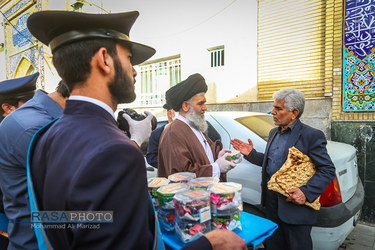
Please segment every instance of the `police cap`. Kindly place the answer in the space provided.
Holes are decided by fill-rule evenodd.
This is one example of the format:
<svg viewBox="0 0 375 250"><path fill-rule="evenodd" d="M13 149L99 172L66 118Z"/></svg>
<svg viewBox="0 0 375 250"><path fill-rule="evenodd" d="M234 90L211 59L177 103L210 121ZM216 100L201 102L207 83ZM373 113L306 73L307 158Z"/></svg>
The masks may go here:
<svg viewBox="0 0 375 250"><path fill-rule="evenodd" d="M145 61L155 54L155 49L148 46L130 40L129 33L132 26L139 15L138 11L125 12L121 13L101 14L94 14L65 11L60 11L42 11L33 13L27 20L27 25L31 34L44 44L50 46L53 53L58 48L63 45L83 40L95 38L104 38L113 39L130 47L132 54L132 64L136 65Z"/></svg>
<svg viewBox="0 0 375 250"><path fill-rule="evenodd" d="M25 99L29 99L34 95L36 88L36 82L38 78L39 74L38 72L31 75L19 78L7 80L0 82L0 98L4 99L5 98Z"/></svg>

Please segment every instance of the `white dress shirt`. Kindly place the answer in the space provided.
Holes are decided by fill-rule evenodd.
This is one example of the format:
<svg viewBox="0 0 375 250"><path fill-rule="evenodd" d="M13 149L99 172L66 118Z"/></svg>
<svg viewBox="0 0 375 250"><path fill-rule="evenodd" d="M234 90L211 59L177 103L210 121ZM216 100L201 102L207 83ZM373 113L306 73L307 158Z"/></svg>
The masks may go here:
<svg viewBox="0 0 375 250"><path fill-rule="evenodd" d="M193 131L197 138L200 142L212 166L212 176L215 177L220 178L220 169L218 165L214 160L213 154L211 149L209 145L202 132L196 129L190 125L186 118L181 115L180 115L175 119L177 119L183 122L189 126L192 131Z"/></svg>

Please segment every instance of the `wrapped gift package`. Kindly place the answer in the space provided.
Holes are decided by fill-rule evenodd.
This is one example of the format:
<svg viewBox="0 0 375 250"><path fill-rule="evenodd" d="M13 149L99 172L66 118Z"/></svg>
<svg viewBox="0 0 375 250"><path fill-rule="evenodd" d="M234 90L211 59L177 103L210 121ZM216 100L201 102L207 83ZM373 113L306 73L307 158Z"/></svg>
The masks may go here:
<svg viewBox="0 0 375 250"><path fill-rule="evenodd" d="M161 187L166 185L169 184L170 181L168 179L161 177L154 177L148 179L148 189L151 195L154 205L155 209L157 210L159 206L159 202L157 197L157 193L156 190Z"/></svg>
<svg viewBox="0 0 375 250"><path fill-rule="evenodd" d="M207 190L210 185L214 184L219 182L219 179L215 177L200 177L198 178L192 179L190 182L190 189L195 190Z"/></svg>
<svg viewBox="0 0 375 250"><path fill-rule="evenodd" d="M199 221L206 221L211 218L210 213L210 197L208 191L196 190L191 190L187 191L174 195L174 200L176 215L178 217L182 220Z"/></svg>
<svg viewBox="0 0 375 250"><path fill-rule="evenodd" d="M188 243L200 237L206 233L211 231L211 222L212 221L208 220L204 222L196 221L183 220L176 216L175 221L175 231L177 235L184 243Z"/></svg>
<svg viewBox="0 0 375 250"><path fill-rule="evenodd" d="M211 212L213 215L227 214L237 210L238 209L242 210L242 200L241 195L242 185L238 183L230 182L224 182L222 183L217 183L212 185L207 189L210 193L211 207Z"/></svg>
<svg viewBox="0 0 375 250"><path fill-rule="evenodd" d="M226 158L229 161L231 161L235 163L236 164L240 163L242 160L242 153L241 155L240 151L232 150Z"/></svg>
<svg viewBox="0 0 375 250"><path fill-rule="evenodd" d="M188 185L183 183L172 183L161 187L157 189L157 195L159 203L160 208L165 209L174 209L174 203L173 199L174 195L180 192L187 191L188 189Z"/></svg>
<svg viewBox="0 0 375 250"><path fill-rule="evenodd" d="M175 214L175 210L173 209L159 209L157 213L158 218L160 226L167 231L172 231L176 228L174 228Z"/></svg>
<svg viewBox="0 0 375 250"><path fill-rule="evenodd" d="M176 183L189 183L192 179L196 178L196 174L195 173L187 172L180 172L168 176L168 178L171 182Z"/></svg>
<svg viewBox="0 0 375 250"><path fill-rule="evenodd" d="M211 230L211 220L210 201L210 197L208 192L203 190L189 190L175 195L174 198L176 216L175 223L175 228L177 236L185 243L192 241L206 233Z"/></svg>
<svg viewBox="0 0 375 250"><path fill-rule="evenodd" d="M241 211L240 209L236 209L226 214L220 214L212 215L211 222L212 229L225 229L233 231L234 229L242 230L242 225L240 219L241 215Z"/></svg>
<svg viewBox="0 0 375 250"><path fill-rule="evenodd" d="M174 230L175 207L173 197L177 194L188 190L188 185L183 183L172 183L161 187L156 190L159 203L158 216L160 224L165 230L170 231Z"/></svg>

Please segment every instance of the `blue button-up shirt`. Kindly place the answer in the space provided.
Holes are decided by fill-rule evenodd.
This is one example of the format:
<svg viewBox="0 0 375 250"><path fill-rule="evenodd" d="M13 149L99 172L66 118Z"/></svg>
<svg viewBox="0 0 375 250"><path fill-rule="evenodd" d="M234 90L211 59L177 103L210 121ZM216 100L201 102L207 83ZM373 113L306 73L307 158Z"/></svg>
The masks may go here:
<svg viewBox="0 0 375 250"><path fill-rule="evenodd" d="M30 222L30 210L28 206L26 163L27 152L29 144L34 133L44 125L54 119L62 115L63 109L43 91L38 90L32 99L27 102L9 115L0 123L0 184L4 197L3 199L5 212L10 222L8 226L9 244L8 249L37 249L38 247L34 232Z"/></svg>
<svg viewBox="0 0 375 250"><path fill-rule="evenodd" d="M267 158L267 162L266 171L269 176L271 176L279 170L284 163L284 159L279 156L282 156L285 150L286 144L288 140L295 125L294 121L288 128L283 131L281 131L281 127L279 127L277 132L270 146Z"/></svg>

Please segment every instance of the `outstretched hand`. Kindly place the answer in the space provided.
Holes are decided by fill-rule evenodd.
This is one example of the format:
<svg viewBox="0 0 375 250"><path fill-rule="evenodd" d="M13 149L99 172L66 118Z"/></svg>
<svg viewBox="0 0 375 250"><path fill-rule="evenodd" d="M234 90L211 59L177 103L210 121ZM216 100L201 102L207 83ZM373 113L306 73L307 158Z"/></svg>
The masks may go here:
<svg viewBox="0 0 375 250"><path fill-rule="evenodd" d="M249 138L248 140L248 144L238 139L232 139L231 142L232 146L241 153L246 156L250 154L250 153L253 149L253 144L251 140Z"/></svg>

